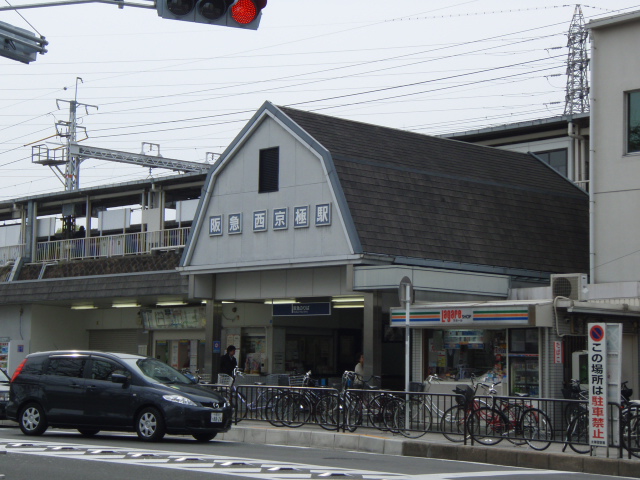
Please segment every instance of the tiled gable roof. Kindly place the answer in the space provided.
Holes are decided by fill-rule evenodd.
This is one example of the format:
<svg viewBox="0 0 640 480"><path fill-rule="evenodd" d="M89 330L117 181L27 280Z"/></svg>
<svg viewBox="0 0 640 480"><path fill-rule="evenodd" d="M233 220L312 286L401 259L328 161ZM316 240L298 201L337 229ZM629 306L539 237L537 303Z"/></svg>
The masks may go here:
<svg viewBox="0 0 640 480"><path fill-rule="evenodd" d="M588 198L586 194L546 165L529 155L486 147L286 108L278 107L294 122L330 152L364 253L389 255L446 262L455 262L548 272L578 272L588 270Z"/></svg>

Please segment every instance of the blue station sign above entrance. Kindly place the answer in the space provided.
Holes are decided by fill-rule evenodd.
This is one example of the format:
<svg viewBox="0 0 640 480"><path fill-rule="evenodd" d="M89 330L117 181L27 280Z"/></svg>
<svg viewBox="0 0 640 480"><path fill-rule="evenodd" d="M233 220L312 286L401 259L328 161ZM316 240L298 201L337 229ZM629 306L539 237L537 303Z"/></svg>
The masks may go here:
<svg viewBox="0 0 640 480"><path fill-rule="evenodd" d="M331 302L315 302L313 303L302 303L280 304L273 304L272 308L273 308L272 312L273 316L308 316L331 315Z"/></svg>

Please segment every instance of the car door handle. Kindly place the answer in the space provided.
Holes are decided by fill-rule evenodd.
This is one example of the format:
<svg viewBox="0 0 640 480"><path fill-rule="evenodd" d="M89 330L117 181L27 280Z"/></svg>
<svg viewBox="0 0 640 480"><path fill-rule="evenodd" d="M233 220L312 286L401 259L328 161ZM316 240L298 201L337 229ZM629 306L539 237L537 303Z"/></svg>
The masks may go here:
<svg viewBox="0 0 640 480"><path fill-rule="evenodd" d="M96 386L94 385L90 385L86 386L87 391L88 390L92 390L96 389Z"/></svg>

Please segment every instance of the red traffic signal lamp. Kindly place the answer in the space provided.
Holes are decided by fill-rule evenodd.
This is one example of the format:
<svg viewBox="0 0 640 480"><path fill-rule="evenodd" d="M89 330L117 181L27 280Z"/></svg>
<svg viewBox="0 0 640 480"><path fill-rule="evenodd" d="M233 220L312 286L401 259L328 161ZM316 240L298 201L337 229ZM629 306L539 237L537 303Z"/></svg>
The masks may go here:
<svg viewBox="0 0 640 480"><path fill-rule="evenodd" d="M158 15L165 18L231 27L257 30L261 17L261 10L266 7L267 0L156 0L156 6Z"/></svg>

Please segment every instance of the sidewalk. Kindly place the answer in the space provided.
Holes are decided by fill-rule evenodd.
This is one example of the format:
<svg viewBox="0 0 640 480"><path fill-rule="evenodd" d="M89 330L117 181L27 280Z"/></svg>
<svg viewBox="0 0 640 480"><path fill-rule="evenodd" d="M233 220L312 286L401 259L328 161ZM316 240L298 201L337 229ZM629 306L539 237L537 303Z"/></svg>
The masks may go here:
<svg viewBox="0 0 640 480"><path fill-rule="evenodd" d="M465 461L526 468L549 469L596 474L640 478L640 459L617 459L618 449L609 449L610 458L606 458L606 449L596 449L597 456L579 455L568 448L562 453L563 443L554 443L546 451L535 451L526 445L516 446L504 440L497 446L469 445L451 443L440 434L428 434L418 439L408 439L399 435L367 428L360 428L355 433L326 431L317 426L311 425L298 428L275 427L265 422L243 420L228 432L220 435L216 439L248 443L282 445L334 449L341 449L353 451Z"/></svg>

